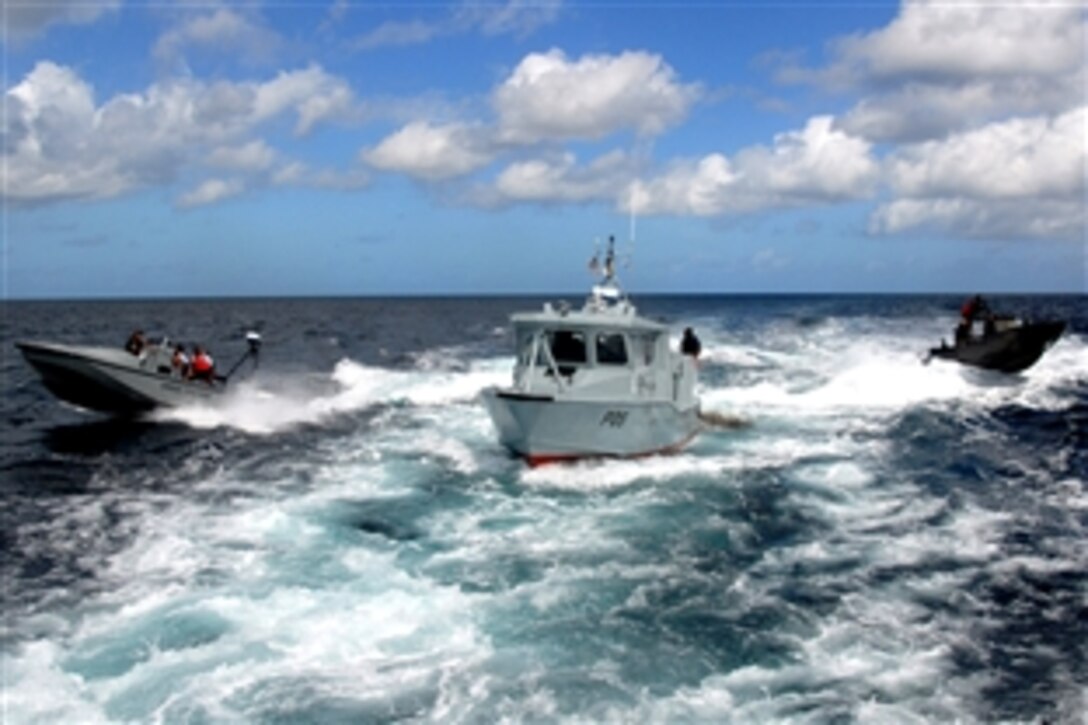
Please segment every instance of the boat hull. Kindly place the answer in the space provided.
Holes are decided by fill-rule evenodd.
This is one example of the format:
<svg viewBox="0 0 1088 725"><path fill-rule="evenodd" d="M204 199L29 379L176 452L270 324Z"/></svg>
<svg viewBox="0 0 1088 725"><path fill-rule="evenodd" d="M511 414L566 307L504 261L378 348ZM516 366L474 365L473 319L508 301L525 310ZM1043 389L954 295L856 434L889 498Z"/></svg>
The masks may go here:
<svg viewBox="0 0 1088 725"><path fill-rule="evenodd" d="M142 368L136 356L110 348L70 346L45 343L19 342L17 346L27 361L38 373L44 385L58 398L82 408L116 414L136 414L160 407L173 407L216 400L221 394L220 389L199 381L187 381L170 374Z"/></svg>
<svg viewBox="0 0 1088 725"><path fill-rule="evenodd" d="M970 339L958 342L955 346L944 346L929 350L933 357L951 360L976 367L1008 373L1016 373L1033 366L1064 331L1065 321L1045 321L1026 323L1018 327L991 333L980 339Z"/></svg>
<svg viewBox="0 0 1088 725"><path fill-rule="evenodd" d="M692 440L701 429L697 403L685 409L666 401L567 400L546 396L527 395L497 388L482 391L482 397L503 445L533 465L559 461L599 457L636 457L679 450Z"/></svg>

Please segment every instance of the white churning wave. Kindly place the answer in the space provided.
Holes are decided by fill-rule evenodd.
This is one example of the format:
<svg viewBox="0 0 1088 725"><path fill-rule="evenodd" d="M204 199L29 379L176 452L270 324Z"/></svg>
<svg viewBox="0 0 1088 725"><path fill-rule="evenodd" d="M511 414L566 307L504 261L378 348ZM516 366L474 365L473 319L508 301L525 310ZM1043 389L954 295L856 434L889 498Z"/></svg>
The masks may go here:
<svg viewBox="0 0 1088 725"><path fill-rule="evenodd" d="M471 401L483 387L505 381L508 376L508 364L506 360L474 362L467 370L445 370L438 368L408 371L368 366L344 358L336 365L328 380L316 381L319 392L313 391L315 381L282 379L266 382L244 382L230 392L226 403L214 407L197 405L156 413L157 419L179 421L197 428L231 427L253 434L272 434L302 425L322 423L335 416L362 410L377 405L403 404L429 406Z"/></svg>

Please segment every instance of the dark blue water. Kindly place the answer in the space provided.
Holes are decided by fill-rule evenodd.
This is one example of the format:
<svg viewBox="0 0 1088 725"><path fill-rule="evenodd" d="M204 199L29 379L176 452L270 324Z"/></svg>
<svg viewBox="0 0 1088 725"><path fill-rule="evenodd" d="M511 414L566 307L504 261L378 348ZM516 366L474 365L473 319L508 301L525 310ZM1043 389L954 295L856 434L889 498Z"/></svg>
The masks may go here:
<svg viewBox="0 0 1088 725"><path fill-rule="evenodd" d="M499 448L477 392L510 379L508 313L538 307L541 300L459 299L6 303L3 322L2 556L5 722L372 722L376 721L873 722L1082 722L1088 688L1088 439L1088 306L1084 297L994 297L992 305L1024 315L1067 319L1071 328L1037 365L1019 376L1001 376L918 359L929 346L952 334L960 299L937 297L830 297L636 298L643 313L698 330L704 343L700 390L704 408L748 423L739 429L709 431L678 456L527 469ZM241 385L224 408L180 410L122 422L65 407L47 393L11 344L21 338L120 345L134 327L209 346L222 364L241 354L250 328L265 337L261 375Z"/></svg>

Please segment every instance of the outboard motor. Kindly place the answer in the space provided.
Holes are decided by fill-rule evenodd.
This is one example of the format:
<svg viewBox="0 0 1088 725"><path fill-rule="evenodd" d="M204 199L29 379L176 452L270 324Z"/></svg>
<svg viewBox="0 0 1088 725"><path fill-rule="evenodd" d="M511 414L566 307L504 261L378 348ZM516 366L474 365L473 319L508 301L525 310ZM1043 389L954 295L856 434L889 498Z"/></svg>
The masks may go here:
<svg viewBox="0 0 1088 725"><path fill-rule="evenodd" d="M238 360L230 370L222 379L226 383L243 364L248 359L253 359L253 372L259 367L259 353L262 342L260 335L256 331L251 331L246 334L247 350L245 354Z"/></svg>
<svg viewBox="0 0 1088 725"><path fill-rule="evenodd" d="M254 369L257 368L259 360L259 353L262 342L260 335L254 331L247 332L246 338L248 349L247 354L253 358L254 362Z"/></svg>

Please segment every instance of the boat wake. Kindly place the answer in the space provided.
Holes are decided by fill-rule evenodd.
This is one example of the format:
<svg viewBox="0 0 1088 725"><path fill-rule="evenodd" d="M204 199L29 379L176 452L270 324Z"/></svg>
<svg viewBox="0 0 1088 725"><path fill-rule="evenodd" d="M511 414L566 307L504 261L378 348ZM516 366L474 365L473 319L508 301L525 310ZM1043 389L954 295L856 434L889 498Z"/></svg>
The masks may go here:
<svg viewBox="0 0 1088 725"><path fill-rule="evenodd" d="M720 339L710 350L710 360L752 359L752 367L739 376L723 380L711 365L703 383L702 400L708 414L764 417L770 415L802 418L850 413L897 414L916 406L937 405L963 405L986 409L1014 403L1053 410L1069 404L1069 390L1088 366L1088 344L1074 334L1060 341L1032 370L1016 376L994 373L941 363L921 364L915 345L904 345L901 338L869 339L845 345L839 338L833 344L794 351L772 349L755 357L747 346Z"/></svg>
<svg viewBox="0 0 1088 725"><path fill-rule="evenodd" d="M336 417L381 407L409 405L423 407L470 402L484 388L506 379L509 362L504 360L475 360L463 370L439 370L425 357L417 370L398 370L364 365L348 359L341 360L328 376L303 376L265 378L241 382L216 405L193 405L155 411L151 415L154 420L179 422L201 430L222 427L234 428L253 435L268 435L307 425L320 425Z"/></svg>

